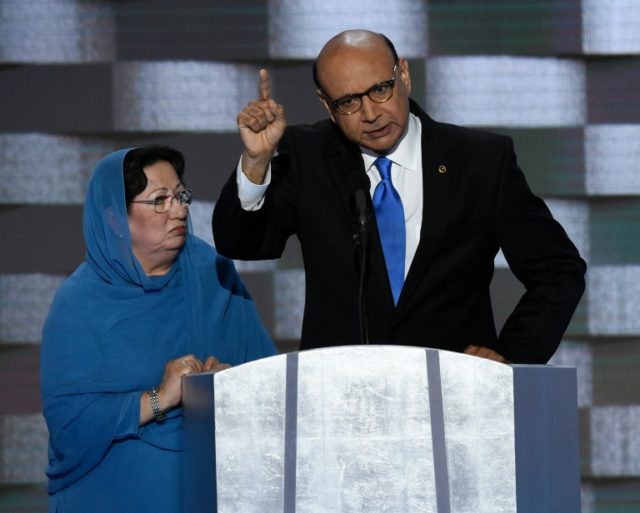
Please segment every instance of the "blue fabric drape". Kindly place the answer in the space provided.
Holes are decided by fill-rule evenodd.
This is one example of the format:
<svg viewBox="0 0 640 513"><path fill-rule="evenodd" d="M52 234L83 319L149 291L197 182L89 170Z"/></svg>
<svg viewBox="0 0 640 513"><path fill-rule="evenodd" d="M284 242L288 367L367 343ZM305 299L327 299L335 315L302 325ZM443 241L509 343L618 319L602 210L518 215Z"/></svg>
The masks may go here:
<svg viewBox="0 0 640 513"><path fill-rule="evenodd" d="M181 355L192 354L203 360L210 355L233 365L275 354L275 349L258 316L253 302L239 278L231 261L219 256L210 246L193 235L189 227L185 244L171 270L163 276L148 277L132 252L125 201L122 166L127 150L120 150L104 158L95 169L88 187L83 219L86 259L58 290L44 327L41 352L41 389L45 416L50 435L48 476L52 511L151 511L155 513L180 511L182 413L180 407L168 413L166 423L153 422L139 428L139 402L142 392L160 383L167 362ZM159 497L149 497L147 486L156 489Z"/></svg>

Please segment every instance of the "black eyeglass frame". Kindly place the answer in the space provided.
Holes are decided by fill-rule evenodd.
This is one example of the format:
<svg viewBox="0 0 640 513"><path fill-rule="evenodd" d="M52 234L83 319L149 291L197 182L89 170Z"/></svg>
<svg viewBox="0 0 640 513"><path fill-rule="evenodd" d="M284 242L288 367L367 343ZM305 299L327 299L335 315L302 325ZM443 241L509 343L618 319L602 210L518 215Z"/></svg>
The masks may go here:
<svg viewBox="0 0 640 513"><path fill-rule="evenodd" d="M177 200L182 207L187 208L191 205L193 197L192 189L183 189L173 194L162 195L150 200L131 200L130 203L137 203L150 205L154 206L154 211L157 213L167 213L171 208L171 204L174 199ZM158 208L163 208L166 203L169 207L165 210L158 210Z"/></svg>
<svg viewBox="0 0 640 513"><path fill-rule="evenodd" d="M357 93L346 95L334 101L323 91L323 93L330 104L335 111L342 115L348 116L357 112L362 108L362 99L365 95L374 102L377 103L385 103L392 98L395 85L398 60L396 60L393 68L392 77L390 80L379 82L375 84L365 91L361 93ZM375 89L382 86L390 86L391 93L388 98L380 101L372 97L371 94ZM358 99L358 105L356 109L351 111L345 111L340 108L339 103L347 99Z"/></svg>

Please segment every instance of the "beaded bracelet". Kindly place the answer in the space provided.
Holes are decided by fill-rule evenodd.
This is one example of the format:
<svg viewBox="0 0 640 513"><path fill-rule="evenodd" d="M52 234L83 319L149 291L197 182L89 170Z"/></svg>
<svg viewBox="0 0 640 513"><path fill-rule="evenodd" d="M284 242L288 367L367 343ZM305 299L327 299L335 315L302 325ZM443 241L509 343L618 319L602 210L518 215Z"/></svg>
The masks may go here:
<svg viewBox="0 0 640 513"><path fill-rule="evenodd" d="M153 386L148 392L150 399L151 406L154 417L157 422L162 423L165 419L164 412L160 408L157 389Z"/></svg>

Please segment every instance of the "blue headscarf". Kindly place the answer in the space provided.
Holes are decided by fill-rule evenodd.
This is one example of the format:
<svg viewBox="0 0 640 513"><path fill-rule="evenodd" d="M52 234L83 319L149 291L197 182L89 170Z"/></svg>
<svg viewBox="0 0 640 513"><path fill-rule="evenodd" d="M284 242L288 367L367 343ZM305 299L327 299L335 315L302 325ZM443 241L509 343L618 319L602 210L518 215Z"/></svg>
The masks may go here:
<svg viewBox="0 0 640 513"><path fill-rule="evenodd" d="M153 422L139 428L139 403L142 392L160 384L166 363L182 355L193 354L202 360L211 355L232 365L275 354L275 349L260 321L253 302L240 280L231 261L219 256L208 244L194 236L189 226L184 246L169 272L161 276L147 276L132 250L124 192L123 163L127 150L119 150L105 157L96 167L88 186L83 218L86 259L57 292L44 328L41 352L41 389L45 416L50 433L48 477L50 493L66 488L97 467L115 443L129 439L141 440L160 449L175 451L181 449L181 408L172 410L163 424Z"/></svg>

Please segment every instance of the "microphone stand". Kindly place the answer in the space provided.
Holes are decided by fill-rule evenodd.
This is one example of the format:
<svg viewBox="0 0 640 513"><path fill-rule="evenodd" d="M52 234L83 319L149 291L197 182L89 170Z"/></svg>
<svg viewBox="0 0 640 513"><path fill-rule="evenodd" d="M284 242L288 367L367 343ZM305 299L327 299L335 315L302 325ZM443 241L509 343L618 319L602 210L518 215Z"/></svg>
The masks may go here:
<svg viewBox="0 0 640 513"><path fill-rule="evenodd" d="M359 321L360 335L360 343L364 345L369 345L369 340L366 302L366 279L367 261L369 238L369 223L367 203L367 194L361 189L357 189L354 193L354 198L356 214L356 221L358 229L357 233L354 237L359 251L360 260L359 273L358 300Z"/></svg>

